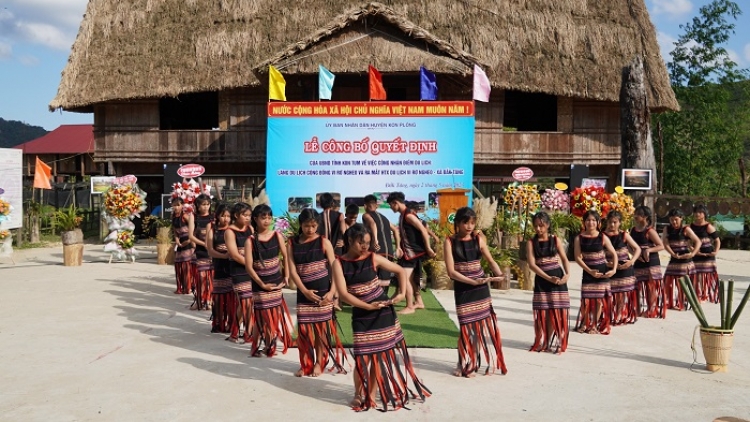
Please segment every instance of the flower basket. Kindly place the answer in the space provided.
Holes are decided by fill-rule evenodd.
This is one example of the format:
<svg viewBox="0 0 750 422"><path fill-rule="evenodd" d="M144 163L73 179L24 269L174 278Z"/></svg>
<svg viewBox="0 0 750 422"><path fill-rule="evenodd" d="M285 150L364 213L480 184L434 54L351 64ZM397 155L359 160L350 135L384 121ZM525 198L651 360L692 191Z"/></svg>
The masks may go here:
<svg viewBox="0 0 750 422"><path fill-rule="evenodd" d="M727 370L730 358L734 335L733 330L720 329L716 327L700 328L700 336L702 348L706 362L707 370L715 372L727 372Z"/></svg>

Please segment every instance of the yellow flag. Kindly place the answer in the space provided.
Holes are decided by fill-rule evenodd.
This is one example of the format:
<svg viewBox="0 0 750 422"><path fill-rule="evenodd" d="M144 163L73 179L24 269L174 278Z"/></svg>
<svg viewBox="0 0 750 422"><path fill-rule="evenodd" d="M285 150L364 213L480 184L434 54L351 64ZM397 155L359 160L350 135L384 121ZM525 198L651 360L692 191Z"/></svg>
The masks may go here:
<svg viewBox="0 0 750 422"><path fill-rule="evenodd" d="M286 101L285 90L286 81L281 73L273 66L269 66L269 100L275 100Z"/></svg>

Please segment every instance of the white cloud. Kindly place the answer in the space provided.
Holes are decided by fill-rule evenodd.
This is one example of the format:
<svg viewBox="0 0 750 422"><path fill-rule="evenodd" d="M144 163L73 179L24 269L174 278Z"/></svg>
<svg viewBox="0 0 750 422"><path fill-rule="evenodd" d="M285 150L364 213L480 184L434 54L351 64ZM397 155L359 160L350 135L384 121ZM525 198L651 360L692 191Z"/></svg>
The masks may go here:
<svg viewBox="0 0 750 422"><path fill-rule="evenodd" d="M40 61L38 58L30 55L24 55L19 58L19 60L24 66L31 67L38 65Z"/></svg>
<svg viewBox="0 0 750 422"><path fill-rule="evenodd" d="M674 44L678 39L666 33L662 32L657 32L657 41L659 45L661 54L663 59L667 62L671 60L670 52L675 48Z"/></svg>
<svg viewBox="0 0 750 422"><path fill-rule="evenodd" d="M86 8L87 0L4 0L3 7L0 11L0 36L8 40L11 45L23 43L28 43L42 45L53 49L66 51L71 47Z"/></svg>
<svg viewBox="0 0 750 422"><path fill-rule="evenodd" d="M735 50L727 48L726 50L728 55L729 59L741 66L743 62L742 58Z"/></svg>
<svg viewBox="0 0 750 422"><path fill-rule="evenodd" d="M8 43L1 40L0 41L0 60L8 58L12 55L12 46Z"/></svg>
<svg viewBox="0 0 750 422"><path fill-rule="evenodd" d="M749 43L744 46L744 57L747 62L750 63L750 43Z"/></svg>
<svg viewBox="0 0 750 422"><path fill-rule="evenodd" d="M661 14L666 15L671 19L679 18L691 12L693 5L690 0L652 0L653 5L652 12L655 16Z"/></svg>

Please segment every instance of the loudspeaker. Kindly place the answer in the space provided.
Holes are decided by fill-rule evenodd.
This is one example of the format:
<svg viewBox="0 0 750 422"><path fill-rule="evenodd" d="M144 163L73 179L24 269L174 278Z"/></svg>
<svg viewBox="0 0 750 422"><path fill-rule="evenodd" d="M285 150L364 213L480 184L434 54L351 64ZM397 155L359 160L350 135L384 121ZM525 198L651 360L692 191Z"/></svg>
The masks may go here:
<svg viewBox="0 0 750 422"><path fill-rule="evenodd" d="M570 171L570 181L569 188L571 191L578 187L580 187L584 178L588 178L589 174L589 165L583 165L571 164Z"/></svg>
<svg viewBox="0 0 750 422"><path fill-rule="evenodd" d="M172 187L174 183L178 183L182 182L182 178L177 174L177 170L181 167L181 164L168 163L163 165L164 171L164 176L163 180L164 182L163 189L163 193L170 193L174 190Z"/></svg>

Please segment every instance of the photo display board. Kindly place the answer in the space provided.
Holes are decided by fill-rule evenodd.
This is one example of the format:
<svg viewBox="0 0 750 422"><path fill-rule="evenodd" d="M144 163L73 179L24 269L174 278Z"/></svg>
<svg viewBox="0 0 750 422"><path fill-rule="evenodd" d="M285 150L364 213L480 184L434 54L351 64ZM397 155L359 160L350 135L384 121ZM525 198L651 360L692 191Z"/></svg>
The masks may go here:
<svg viewBox="0 0 750 422"><path fill-rule="evenodd" d="M0 148L0 191L0 197L9 202L13 209L7 221L3 222L3 229L17 229L22 227L23 215L22 166L22 157L23 151L20 149L12 149Z"/></svg>
<svg viewBox="0 0 750 422"><path fill-rule="evenodd" d="M357 204L363 213L363 197L371 193L378 197L383 214L394 222L399 217L391 212L385 200L390 192L403 191L407 201L413 201L428 218L438 218L438 189L453 188L471 189L474 152L474 103L465 101L425 102L306 102L300 103L274 102L268 104L268 121L266 185L274 215L279 216L287 212L293 215L308 207L320 209L318 199L321 193L330 192L340 204L342 213L349 204Z"/></svg>

